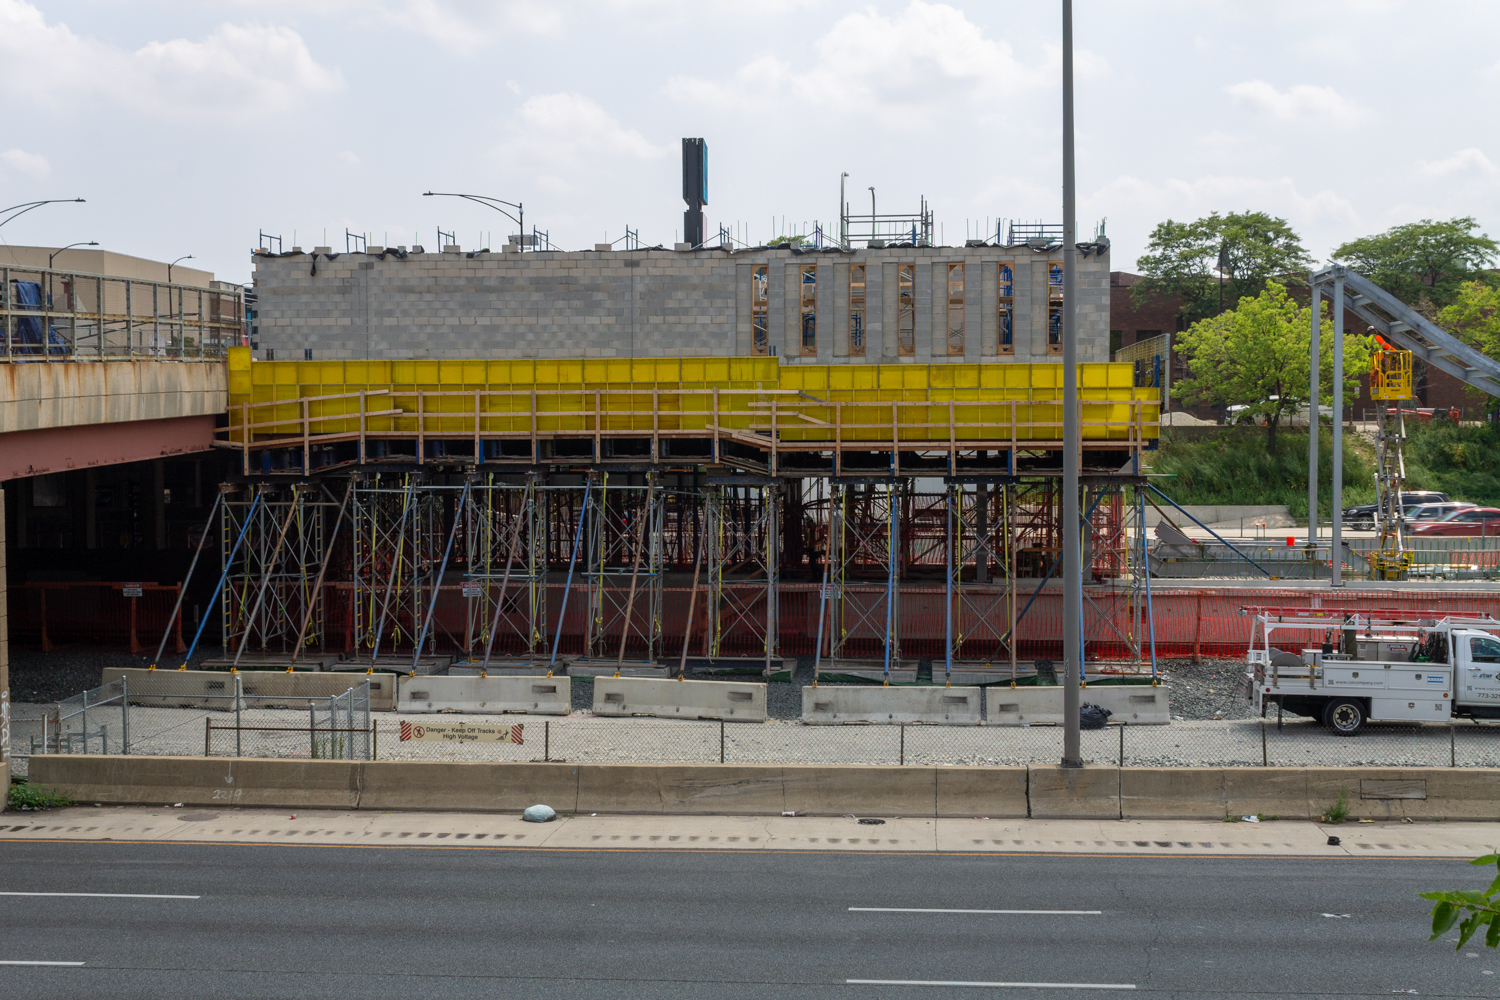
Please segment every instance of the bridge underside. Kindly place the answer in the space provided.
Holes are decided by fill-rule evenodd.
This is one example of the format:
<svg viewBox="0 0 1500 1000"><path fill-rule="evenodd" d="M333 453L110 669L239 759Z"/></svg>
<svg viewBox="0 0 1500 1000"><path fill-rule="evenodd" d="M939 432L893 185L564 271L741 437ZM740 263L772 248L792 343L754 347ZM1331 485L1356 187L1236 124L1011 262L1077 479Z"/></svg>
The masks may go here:
<svg viewBox="0 0 1500 1000"><path fill-rule="evenodd" d="M212 448L216 420L211 414L163 419L81 425L21 431L0 435L0 479L12 479L205 452Z"/></svg>

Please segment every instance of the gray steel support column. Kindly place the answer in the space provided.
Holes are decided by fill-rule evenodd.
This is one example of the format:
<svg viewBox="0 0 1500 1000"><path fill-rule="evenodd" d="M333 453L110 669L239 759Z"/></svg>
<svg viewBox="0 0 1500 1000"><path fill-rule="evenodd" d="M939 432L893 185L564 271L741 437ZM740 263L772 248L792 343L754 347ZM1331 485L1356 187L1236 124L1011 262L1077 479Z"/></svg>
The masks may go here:
<svg viewBox="0 0 1500 1000"><path fill-rule="evenodd" d="M1332 488L1331 511L1332 520L1330 560L1331 564L1330 579L1332 588L1343 587L1341 559L1342 543L1342 430L1344 379L1343 366L1344 280L1341 275L1335 278L1332 315L1333 331L1332 420Z"/></svg>
<svg viewBox="0 0 1500 1000"><path fill-rule="evenodd" d="M1321 295L1318 285L1310 281L1311 297L1309 416L1309 469L1308 492L1309 505L1307 542L1310 546L1316 543L1319 533L1318 507L1319 479L1319 455L1318 442L1320 427L1319 413L1320 375L1320 317Z"/></svg>
<svg viewBox="0 0 1500 1000"><path fill-rule="evenodd" d="M1078 411L1077 352L1075 152L1074 146L1072 0L1063 0L1063 121L1062 126L1063 180L1063 348L1062 363L1064 370L1063 417L1064 421L1062 503L1063 586L1064 736L1062 766L1081 767L1080 707L1082 655L1082 610L1080 512L1081 437Z"/></svg>

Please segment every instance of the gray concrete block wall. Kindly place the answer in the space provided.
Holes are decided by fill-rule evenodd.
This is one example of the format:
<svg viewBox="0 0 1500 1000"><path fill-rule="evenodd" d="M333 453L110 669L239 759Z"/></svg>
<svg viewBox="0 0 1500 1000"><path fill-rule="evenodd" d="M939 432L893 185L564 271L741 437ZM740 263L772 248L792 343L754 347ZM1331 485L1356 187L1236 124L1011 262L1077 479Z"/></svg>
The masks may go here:
<svg viewBox="0 0 1500 1000"><path fill-rule="evenodd" d="M404 259L363 254L255 256L259 309L258 357L270 348L281 359L300 359L309 347L316 359L619 357L730 356L751 353L751 267L760 263L769 266L769 341L787 363L897 363L897 264L915 264L916 363L969 362L996 356L996 268L1005 260L1015 269L1015 361L1046 360L1047 256L1016 247L862 249L851 253L794 254L787 250L602 253L592 251L521 254L413 254ZM1079 347L1081 360L1108 360L1109 257L1079 258ZM946 347L947 263L965 264L965 352L950 359ZM866 355L851 358L848 347L848 265L866 264ZM817 357L802 358L800 340L800 274L804 264L817 265Z"/></svg>

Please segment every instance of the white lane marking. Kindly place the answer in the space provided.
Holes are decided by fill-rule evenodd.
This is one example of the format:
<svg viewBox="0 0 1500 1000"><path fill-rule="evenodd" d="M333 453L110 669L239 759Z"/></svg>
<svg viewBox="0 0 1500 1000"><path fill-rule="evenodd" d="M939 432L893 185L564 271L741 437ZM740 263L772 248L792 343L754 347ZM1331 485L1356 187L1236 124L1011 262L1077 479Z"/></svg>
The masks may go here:
<svg viewBox="0 0 1500 1000"><path fill-rule="evenodd" d="M85 962L47 961L2 960L1 960L0 961L0 966L52 966L79 967L84 966Z"/></svg>
<svg viewBox="0 0 1500 1000"><path fill-rule="evenodd" d="M853 912L929 913L979 914L1024 915L1103 915L1101 910L1041 910L1019 909L957 909L923 908L869 907L848 907L848 911Z"/></svg>
<svg viewBox="0 0 1500 1000"><path fill-rule="evenodd" d="M1062 989L1135 990L1136 984L1070 983L950 981L886 980L846 979L846 984L857 985L889 985L950 987Z"/></svg>
<svg viewBox="0 0 1500 1000"><path fill-rule="evenodd" d="M200 895L135 894L131 893L98 893L76 892L44 892L0 891L0 896L53 897L125 898L160 899L201 899Z"/></svg>

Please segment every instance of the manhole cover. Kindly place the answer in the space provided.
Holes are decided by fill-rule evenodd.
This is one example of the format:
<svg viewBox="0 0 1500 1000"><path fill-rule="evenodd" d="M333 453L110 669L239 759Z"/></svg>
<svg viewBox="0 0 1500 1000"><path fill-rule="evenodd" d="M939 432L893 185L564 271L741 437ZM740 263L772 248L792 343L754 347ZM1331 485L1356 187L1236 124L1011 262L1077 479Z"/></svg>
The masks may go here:
<svg viewBox="0 0 1500 1000"><path fill-rule="evenodd" d="M210 812L196 812L192 813L185 813L175 817L181 821L190 822L198 822L214 820L219 818L219 814Z"/></svg>

